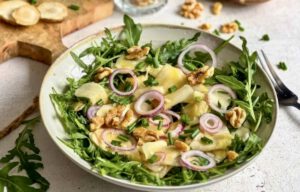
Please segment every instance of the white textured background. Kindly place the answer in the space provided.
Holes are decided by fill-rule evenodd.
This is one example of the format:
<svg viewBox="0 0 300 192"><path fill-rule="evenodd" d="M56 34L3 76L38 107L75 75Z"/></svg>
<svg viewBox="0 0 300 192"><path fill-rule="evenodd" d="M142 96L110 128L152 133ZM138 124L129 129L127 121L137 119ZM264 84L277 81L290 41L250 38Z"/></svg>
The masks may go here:
<svg viewBox="0 0 300 192"><path fill-rule="evenodd" d="M205 3L206 10L202 18L197 20L189 20L182 18L176 14L179 5L184 0L169 0L167 7L153 15L136 18L139 22L148 23L157 23L182 24L192 27L196 27L203 22L211 22L215 28L223 23L237 19L242 23L246 30L243 35L247 37L251 49L264 49L274 64L284 60L288 66L288 72L278 71L283 80L293 90L300 96L300 82L299 78L300 66L300 0L274 0L258 6L243 7L226 4L221 15L216 17L211 15L209 9L210 3ZM236 175L224 181L195 191L228 191L251 192L255 191L262 192L300 192L300 111L290 107L281 107L277 126L269 144L260 157L248 168ZM0 127L3 127L9 123L31 103L33 97L38 94L43 77L48 67L32 60L21 58L15 58L0 65ZM105 182L87 173L75 165L63 155L50 139L45 130L43 125L39 124L34 130L37 145L40 147L45 167L41 172L51 183L50 192L77 192L82 191L86 192L131 191ZM89 26L64 38L64 43L68 46L89 35L102 30L106 27L112 27L122 24L122 14L115 10L114 16ZM13 147L19 131L15 131L6 138L0 141L0 157ZM271 40L268 42L262 42L258 39L265 33L269 33ZM239 45L237 37L233 42Z"/></svg>

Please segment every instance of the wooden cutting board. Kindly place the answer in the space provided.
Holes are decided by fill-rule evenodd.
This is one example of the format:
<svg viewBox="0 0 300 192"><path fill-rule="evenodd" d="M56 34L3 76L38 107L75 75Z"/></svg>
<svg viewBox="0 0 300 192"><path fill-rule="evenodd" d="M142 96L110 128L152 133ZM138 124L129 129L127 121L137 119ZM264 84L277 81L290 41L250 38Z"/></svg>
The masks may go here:
<svg viewBox="0 0 300 192"><path fill-rule="evenodd" d="M33 26L27 27L14 26L0 21L0 63L13 57L20 56L27 57L50 65L61 53L67 49L62 42L62 37L74 31L82 28L92 23L109 16L112 14L114 5L112 0L61 0L57 2L60 2L68 6L72 4L78 5L81 8L77 11L69 9L68 17L62 23L48 23L40 21L39 23ZM56 1L54 0L37 0L38 4L47 1Z"/></svg>

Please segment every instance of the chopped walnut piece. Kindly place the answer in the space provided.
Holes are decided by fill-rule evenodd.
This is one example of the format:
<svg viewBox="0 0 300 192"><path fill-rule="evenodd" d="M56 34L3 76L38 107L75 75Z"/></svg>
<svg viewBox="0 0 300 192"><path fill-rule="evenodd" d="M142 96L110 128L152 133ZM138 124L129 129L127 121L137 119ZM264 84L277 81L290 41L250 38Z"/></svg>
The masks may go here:
<svg viewBox="0 0 300 192"><path fill-rule="evenodd" d="M227 152L227 159L230 161L232 161L236 159L239 155L237 152L231 150Z"/></svg>
<svg viewBox="0 0 300 192"><path fill-rule="evenodd" d="M233 127L236 128L240 128L244 122L246 118L246 111L243 109L239 107L235 107L233 108L226 113L225 116L226 120L228 120Z"/></svg>
<svg viewBox="0 0 300 192"><path fill-rule="evenodd" d="M117 106L112 109L108 111L105 117L105 125L109 127L111 127L118 128L118 127L120 124L122 120L121 118L126 107L122 105L119 105Z"/></svg>
<svg viewBox="0 0 300 192"><path fill-rule="evenodd" d="M185 0L185 2L181 7L181 9L180 14L184 17L191 19L195 19L201 16L202 12L204 11L204 7L203 4L202 4L196 0Z"/></svg>
<svg viewBox="0 0 300 192"><path fill-rule="evenodd" d="M141 58L145 56L149 53L150 49L149 47L144 47L134 46L128 49L127 50L127 55L125 57L126 59L131 60L136 60Z"/></svg>
<svg viewBox="0 0 300 192"><path fill-rule="evenodd" d="M160 132L155 130L151 130L141 127L134 129L133 132L133 136L137 138L138 139L142 139L143 142L148 142L157 141L160 137L161 133Z"/></svg>
<svg viewBox="0 0 300 192"><path fill-rule="evenodd" d="M102 68L97 69L96 73L94 77L94 79L97 83L98 82L104 78L109 76L113 71L111 68L105 67L104 68L100 67Z"/></svg>
<svg viewBox="0 0 300 192"><path fill-rule="evenodd" d="M220 29L220 30L222 33L226 33L230 34L228 33L233 33L237 31L238 29L238 25L237 23L233 21L234 22L227 23L222 25Z"/></svg>
<svg viewBox="0 0 300 192"><path fill-rule="evenodd" d="M91 120L90 127L90 131L92 131L92 132L97 130L98 129L102 127L103 124L104 126L104 119L103 117L95 116L97 117L93 117Z"/></svg>
<svg viewBox="0 0 300 192"><path fill-rule="evenodd" d="M133 117L134 119L134 114L133 110L129 109L126 113L124 118L121 123L121 128L125 129L125 128L131 124Z"/></svg>
<svg viewBox="0 0 300 192"><path fill-rule="evenodd" d="M139 6L147 6L152 4L156 1L154 0L132 0L131 2L136 5Z"/></svg>
<svg viewBox="0 0 300 192"><path fill-rule="evenodd" d="M216 2L212 5L211 10L214 15L219 15L220 14L223 7L223 4L220 2Z"/></svg>
<svg viewBox="0 0 300 192"><path fill-rule="evenodd" d="M190 146L185 143L185 142L178 140L177 139L174 143L174 144L177 150L178 149L180 151L186 152L186 151L190 150Z"/></svg>
<svg viewBox="0 0 300 192"><path fill-rule="evenodd" d="M203 84L207 78L212 77L214 73L214 67L205 66L201 68L200 68L197 70L188 74L187 77L188 82L190 85Z"/></svg>
<svg viewBox="0 0 300 192"><path fill-rule="evenodd" d="M203 23L203 24L199 26L199 28L205 31L207 31L211 29L211 24L207 23Z"/></svg>

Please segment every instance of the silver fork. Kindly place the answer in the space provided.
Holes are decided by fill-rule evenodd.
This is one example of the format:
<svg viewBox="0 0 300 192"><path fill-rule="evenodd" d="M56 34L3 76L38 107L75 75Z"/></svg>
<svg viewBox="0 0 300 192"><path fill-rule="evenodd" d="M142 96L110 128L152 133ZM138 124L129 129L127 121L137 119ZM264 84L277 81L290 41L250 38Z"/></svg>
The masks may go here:
<svg viewBox="0 0 300 192"><path fill-rule="evenodd" d="M281 81L279 77L276 73L266 55L263 50L261 50L262 56L263 54L263 60L259 55L258 57L261 64L261 65L272 82L275 88L277 94L278 100L281 105L289 106L293 106L299 109L300 109L300 103L298 103L298 96L294 94L291 90L287 88L283 82ZM270 74L268 72L269 70Z"/></svg>

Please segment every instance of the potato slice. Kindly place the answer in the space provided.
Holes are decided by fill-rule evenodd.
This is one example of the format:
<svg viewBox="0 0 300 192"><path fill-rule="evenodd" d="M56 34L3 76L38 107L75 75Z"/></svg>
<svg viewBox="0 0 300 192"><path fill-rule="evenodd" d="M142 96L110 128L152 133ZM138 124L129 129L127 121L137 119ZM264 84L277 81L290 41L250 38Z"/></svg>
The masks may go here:
<svg viewBox="0 0 300 192"><path fill-rule="evenodd" d="M26 5L21 7L17 9L16 9L12 12L12 16L14 19L16 24L24 26L29 26L37 24L40 18L40 14L39 12L34 6L30 5Z"/></svg>
<svg viewBox="0 0 300 192"><path fill-rule="evenodd" d="M15 21L13 17L12 16L12 12L17 9L23 6L29 5L30 4L24 1L18 0L9 0L11 1L6 1L0 2L0 18L4 20L9 23L15 24Z"/></svg>
<svg viewBox="0 0 300 192"><path fill-rule="evenodd" d="M38 7L38 9L41 15L41 19L46 21L55 22L63 21L66 16L67 18L68 13L68 9L67 8L64 4L57 2L42 2Z"/></svg>

